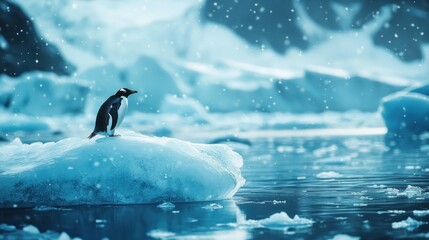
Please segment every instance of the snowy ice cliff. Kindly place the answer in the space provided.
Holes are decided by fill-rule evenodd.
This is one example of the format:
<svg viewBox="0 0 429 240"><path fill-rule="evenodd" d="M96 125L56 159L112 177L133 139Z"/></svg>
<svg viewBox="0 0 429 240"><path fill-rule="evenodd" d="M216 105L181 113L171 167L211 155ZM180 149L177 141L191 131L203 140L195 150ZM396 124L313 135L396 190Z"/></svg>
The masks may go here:
<svg viewBox="0 0 429 240"><path fill-rule="evenodd" d="M122 137L103 137L93 140L73 138L65 139L58 142L22 144L18 139L9 144L1 146L2 157L0 161L0 207L53 205L57 206L66 205L89 204L115 204L138 203L169 201L203 201L230 198L245 183L240 171L243 161L241 156L224 145L214 145L194 144L176 139L151 137L127 131Z"/></svg>

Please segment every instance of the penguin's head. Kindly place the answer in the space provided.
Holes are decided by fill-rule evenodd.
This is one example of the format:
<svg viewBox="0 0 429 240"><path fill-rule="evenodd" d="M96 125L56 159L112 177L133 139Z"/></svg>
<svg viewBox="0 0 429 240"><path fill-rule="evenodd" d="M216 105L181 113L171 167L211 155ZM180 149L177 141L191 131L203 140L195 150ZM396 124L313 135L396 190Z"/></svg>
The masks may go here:
<svg viewBox="0 0 429 240"><path fill-rule="evenodd" d="M132 94L137 93L137 91L128 89L129 88L122 88L120 89L119 89L115 95L120 97L123 96L127 97Z"/></svg>

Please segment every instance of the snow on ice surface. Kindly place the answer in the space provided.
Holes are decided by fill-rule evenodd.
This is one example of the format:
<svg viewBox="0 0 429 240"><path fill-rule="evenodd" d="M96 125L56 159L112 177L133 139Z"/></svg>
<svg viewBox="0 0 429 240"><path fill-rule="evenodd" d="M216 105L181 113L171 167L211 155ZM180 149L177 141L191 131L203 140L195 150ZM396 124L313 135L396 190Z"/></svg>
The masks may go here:
<svg viewBox="0 0 429 240"><path fill-rule="evenodd" d="M393 222L392 224L392 228L394 229L401 228L405 228L409 231L411 231L419 227L424 224L428 224L426 222L418 221L410 217L406 218L408 219L398 222Z"/></svg>
<svg viewBox="0 0 429 240"><path fill-rule="evenodd" d="M240 170L243 163L242 157L225 145L213 145L197 144L170 138L150 137L131 132L123 132L121 137L99 137L94 140L71 138L65 139L58 142L23 144L18 140L0 147L3 156L0 162L0 197L1 207L24 206L38 206L42 205L53 206L85 204L120 204L170 201L203 201L230 198L244 183Z"/></svg>

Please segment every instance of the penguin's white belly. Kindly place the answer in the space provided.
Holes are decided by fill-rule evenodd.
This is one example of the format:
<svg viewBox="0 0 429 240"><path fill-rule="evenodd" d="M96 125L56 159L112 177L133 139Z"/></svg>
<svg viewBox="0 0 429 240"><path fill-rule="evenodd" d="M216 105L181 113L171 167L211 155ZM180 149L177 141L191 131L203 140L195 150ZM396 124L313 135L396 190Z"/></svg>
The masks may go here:
<svg viewBox="0 0 429 240"><path fill-rule="evenodd" d="M122 99L121 104L118 110L118 119L116 125L112 130L111 128L113 123L112 122L112 117L109 112L109 119L107 127L107 131L106 134L111 136L115 134L115 130L119 127L123 120L128 108L128 99L125 97L121 97Z"/></svg>
<svg viewBox="0 0 429 240"><path fill-rule="evenodd" d="M125 97L121 97L122 99L120 108L118 110L118 120L115 128L117 128L122 122L126 113L127 113L128 107L128 99Z"/></svg>

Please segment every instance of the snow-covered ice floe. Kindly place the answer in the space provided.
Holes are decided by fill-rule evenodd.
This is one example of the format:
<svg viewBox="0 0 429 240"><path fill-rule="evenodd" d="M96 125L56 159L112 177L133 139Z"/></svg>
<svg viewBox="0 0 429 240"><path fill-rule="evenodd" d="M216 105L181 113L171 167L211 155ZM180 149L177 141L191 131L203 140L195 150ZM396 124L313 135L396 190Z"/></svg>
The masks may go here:
<svg viewBox="0 0 429 240"><path fill-rule="evenodd" d="M418 221L410 217L406 218L408 219L398 222L394 222L392 223L392 227L393 229L404 228L408 230L409 231L411 231L419 227L424 224L428 224L425 222Z"/></svg>
<svg viewBox="0 0 429 240"><path fill-rule="evenodd" d="M9 144L1 146L0 173L0 207L41 206L39 205L57 206L87 204L120 204L171 201L202 201L231 198L245 182L241 174L240 169L243 163L242 157L226 145L218 145L196 144L176 139L151 137L128 131L124 131L120 137L98 137L93 140L74 138L65 139L58 142L24 144L18 139Z"/></svg>
<svg viewBox="0 0 429 240"><path fill-rule="evenodd" d="M283 212L279 212L274 214L267 218L259 220L255 220L249 219L240 224L245 227L258 228L264 228L278 230L284 230L291 227L299 228L302 227L311 227L314 221L310 219L300 217L297 215L294 216L294 218L289 217L287 213Z"/></svg>

